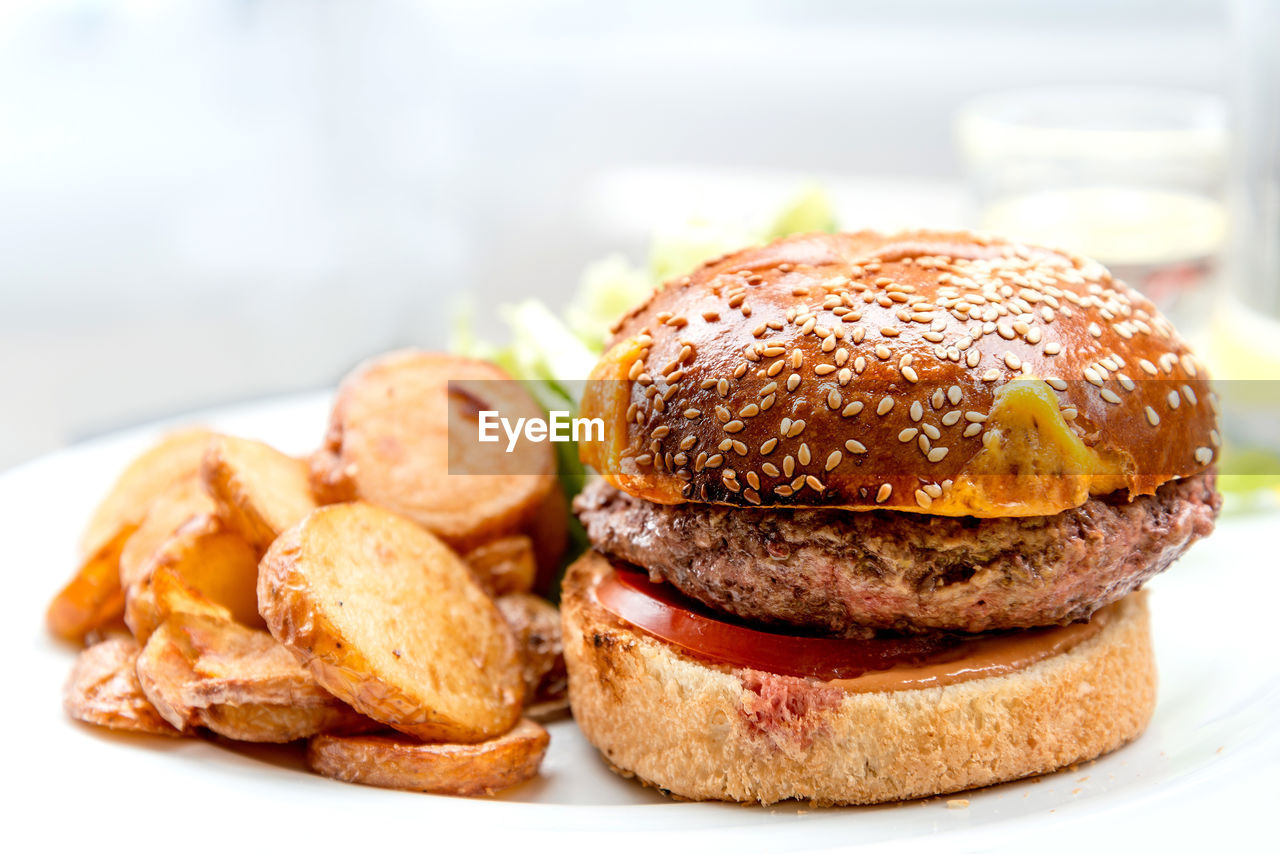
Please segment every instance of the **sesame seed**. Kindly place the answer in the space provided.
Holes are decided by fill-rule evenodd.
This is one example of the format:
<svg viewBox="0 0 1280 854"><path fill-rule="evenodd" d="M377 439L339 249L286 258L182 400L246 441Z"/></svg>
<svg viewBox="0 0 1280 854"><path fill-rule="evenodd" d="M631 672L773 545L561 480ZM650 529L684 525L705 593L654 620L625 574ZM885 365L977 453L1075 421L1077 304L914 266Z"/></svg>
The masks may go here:
<svg viewBox="0 0 1280 854"><path fill-rule="evenodd" d="M1089 383L1102 388L1103 381L1100 375L1094 367L1086 367L1083 372L1084 377Z"/></svg>
<svg viewBox="0 0 1280 854"><path fill-rule="evenodd" d="M876 414L880 416L886 415L895 406L895 399L887 396L881 399L876 409Z"/></svg>
<svg viewBox="0 0 1280 854"><path fill-rule="evenodd" d="M680 450L686 451L693 447L698 441L696 436L686 436L680 443L679 446Z"/></svg>
<svg viewBox="0 0 1280 854"><path fill-rule="evenodd" d="M836 371L837 369L835 365L829 364L822 364L815 366L814 373L819 376L825 376Z"/></svg>
<svg viewBox="0 0 1280 854"><path fill-rule="evenodd" d="M785 476L789 478L794 474L795 464L795 459L790 455L786 455L783 461L783 471Z"/></svg>
<svg viewBox="0 0 1280 854"><path fill-rule="evenodd" d="M1112 390L1108 388L1104 388L1100 392L1101 399L1113 404L1119 404L1122 402L1120 397Z"/></svg>
<svg viewBox="0 0 1280 854"><path fill-rule="evenodd" d="M936 447L927 453L927 459L932 463L939 463L947 454L949 449L945 447Z"/></svg>
<svg viewBox="0 0 1280 854"><path fill-rule="evenodd" d="M1184 397L1188 403L1193 406L1197 405L1197 398L1190 386L1184 384L1181 388Z"/></svg>
<svg viewBox="0 0 1280 854"><path fill-rule="evenodd" d="M1078 415L1078 410L1074 407L1069 407L1062 409L1061 413L1064 419L1069 421L1075 419Z"/></svg>
<svg viewBox="0 0 1280 854"><path fill-rule="evenodd" d="M1157 426L1160 422L1159 416L1153 408L1149 405L1144 408L1145 416L1151 426Z"/></svg>
<svg viewBox="0 0 1280 854"><path fill-rule="evenodd" d="M725 452L731 449L733 445L733 440L730 438L725 438L719 443L718 448L720 451Z"/></svg>
<svg viewBox="0 0 1280 854"><path fill-rule="evenodd" d="M923 415L923 408L918 400L913 402L909 410L910 418L914 421L920 421Z"/></svg>
<svg viewBox="0 0 1280 854"><path fill-rule="evenodd" d="M788 485L782 484L775 487L772 492L781 497L789 497L794 494L794 490Z"/></svg>
<svg viewBox="0 0 1280 854"><path fill-rule="evenodd" d="M824 470L829 472L838 466L841 462L843 458L843 454L838 450L830 452L825 464Z"/></svg>
<svg viewBox="0 0 1280 854"><path fill-rule="evenodd" d="M885 344L877 344L874 350L876 356L883 360L889 359L891 355L891 351Z"/></svg>
<svg viewBox="0 0 1280 854"><path fill-rule="evenodd" d="M760 498L757 492L753 489L749 488L743 492L744 497L746 497L748 501L754 505L760 505Z"/></svg>
<svg viewBox="0 0 1280 854"><path fill-rule="evenodd" d="M967 438L971 438L981 432L983 428L980 423L970 423L964 430L962 435Z"/></svg>
<svg viewBox="0 0 1280 854"><path fill-rule="evenodd" d="M857 356L854 362L854 368L857 373L861 373L865 370L866 364L866 359L862 356Z"/></svg>
<svg viewBox="0 0 1280 854"><path fill-rule="evenodd" d="M706 460L706 468L715 468L720 466L723 462L723 455L718 453L713 455ZM731 475L731 471L726 473Z"/></svg>
<svg viewBox="0 0 1280 854"><path fill-rule="evenodd" d="M786 387L788 392L794 392L801 382L801 376L797 373L793 373L787 378Z"/></svg>
<svg viewBox="0 0 1280 854"><path fill-rule="evenodd" d="M802 443L798 451L797 456L798 460L801 465L809 465L812 459L809 447L806 443Z"/></svg>
<svg viewBox="0 0 1280 854"><path fill-rule="evenodd" d="M955 425L960 419L962 414L960 410L951 410L942 416L941 421L942 424L949 427Z"/></svg>
<svg viewBox="0 0 1280 854"><path fill-rule="evenodd" d="M920 488L915 491L915 497L917 502L920 507L927 509L932 505L932 498Z"/></svg>
<svg viewBox="0 0 1280 854"><path fill-rule="evenodd" d="M757 490L760 489L761 482L759 476L753 471L748 471L745 476L748 483L752 488Z"/></svg>
<svg viewBox="0 0 1280 854"><path fill-rule="evenodd" d="M834 335L830 335L823 339L821 347L822 352L829 353L835 349L836 347L837 340Z"/></svg>
<svg viewBox="0 0 1280 854"><path fill-rule="evenodd" d="M644 467L648 466L652 463L653 455L646 453L635 458L636 465Z"/></svg>
<svg viewBox="0 0 1280 854"><path fill-rule="evenodd" d="M779 438L770 438L763 443L760 448L760 453L763 455L768 455L775 449L779 441Z"/></svg>
<svg viewBox="0 0 1280 854"><path fill-rule="evenodd" d="M931 444L930 438L922 433L918 436L917 443L921 453L927 454L930 450Z"/></svg>
<svg viewBox="0 0 1280 854"><path fill-rule="evenodd" d="M939 498L942 494L942 488L937 484L926 484L922 489L932 498Z"/></svg>
<svg viewBox="0 0 1280 854"><path fill-rule="evenodd" d="M1158 374L1158 371L1155 365L1147 359L1143 358L1139 362L1140 367L1148 374L1154 376Z"/></svg>
<svg viewBox="0 0 1280 854"><path fill-rule="evenodd" d="M830 409L835 410L840 409L842 402L842 397L839 391L835 389L831 389L828 393L827 398L827 404Z"/></svg>
<svg viewBox="0 0 1280 854"><path fill-rule="evenodd" d="M876 495L876 503L884 503L890 496L892 492L892 487L889 483L884 483L879 488Z"/></svg>
<svg viewBox="0 0 1280 854"><path fill-rule="evenodd" d="M1181 399L1177 391L1170 390L1167 395L1167 400L1168 404L1171 409L1177 409L1181 403Z"/></svg>
<svg viewBox="0 0 1280 854"><path fill-rule="evenodd" d="M732 440L731 445L734 452L741 456L745 456L747 453L747 447L745 443L737 440Z"/></svg>
<svg viewBox="0 0 1280 854"><path fill-rule="evenodd" d="M1127 391L1133 391L1136 386L1134 382L1130 377L1123 373L1117 373L1116 377L1121 386Z"/></svg>
<svg viewBox="0 0 1280 854"><path fill-rule="evenodd" d="M805 483L812 489L817 492L822 492L825 487L818 478L812 475L807 475L805 478Z"/></svg>
<svg viewBox="0 0 1280 854"><path fill-rule="evenodd" d="M1020 358L1014 353L1007 351L1003 358L1006 365L1012 370L1016 371L1020 369L1022 364Z"/></svg>
<svg viewBox="0 0 1280 854"><path fill-rule="evenodd" d="M1101 327L1095 322L1091 322L1088 327L1089 334L1096 338L1100 337L1102 333Z"/></svg>
<svg viewBox="0 0 1280 854"><path fill-rule="evenodd" d="M995 369L990 369L983 374L982 379L989 382L999 379L1000 375L999 371Z"/></svg>
<svg viewBox="0 0 1280 854"><path fill-rule="evenodd" d="M838 381L842 387L846 385L852 380L852 372L847 368L841 368L838 375Z"/></svg>
<svg viewBox="0 0 1280 854"><path fill-rule="evenodd" d="M898 437L899 441L905 443L912 441L920 431L914 427L908 427L910 428L905 428L899 432Z"/></svg>
<svg viewBox="0 0 1280 854"><path fill-rule="evenodd" d="M901 375L910 382L914 383L918 382L919 377L915 369L909 365L901 367Z"/></svg>
<svg viewBox="0 0 1280 854"><path fill-rule="evenodd" d="M734 433L739 432L745 427L745 423L741 420L735 419L723 425L723 429L727 432Z"/></svg>
<svg viewBox="0 0 1280 854"><path fill-rule="evenodd" d="M841 413L842 417L850 417L855 416L861 412L864 406L862 402L858 401L854 401L845 406Z"/></svg>
<svg viewBox="0 0 1280 854"><path fill-rule="evenodd" d="M772 477L778 477L781 473L777 466L770 462L764 462L761 467L766 474Z"/></svg>
<svg viewBox="0 0 1280 854"><path fill-rule="evenodd" d="M760 405L761 411L766 411L772 407L776 400L776 394L770 394L761 401Z"/></svg>
<svg viewBox="0 0 1280 854"><path fill-rule="evenodd" d="M970 350L966 356L966 363L968 367L973 368L977 366L980 360L981 356L980 352L977 350Z"/></svg>
<svg viewBox="0 0 1280 854"><path fill-rule="evenodd" d="M717 418L721 423L726 423L732 419L731 411L726 407L722 405L716 405L714 411Z"/></svg>
<svg viewBox="0 0 1280 854"><path fill-rule="evenodd" d="M845 441L844 446L850 453L857 454L865 453L867 449L862 443L852 439L850 439Z"/></svg>
<svg viewBox="0 0 1280 854"><path fill-rule="evenodd" d="M787 432L787 438L793 438L799 435L805 429L806 423L802 418L793 422L790 428Z"/></svg>
<svg viewBox="0 0 1280 854"><path fill-rule="evenodd" d="M759 414L760 410L757 404L752 403L745 406L738 413L740 417L747 418L754 417Z"/></svg>
<svg viewBox="0 0 1280 854"><path fill-rule="evenodd" d="M722 396L727 395L729 388L729 384L727 380L721 377L716 384L717 392Z"/></svg>
<svg viewBox="0 0 1280 854"><path fill-rule="evenodd" d="M1195 449L1195 458L1198 463L1205 465L1212 461L1214 454L1213 450L1207 447L1202 446Z"/></svg>
<svg viewBox="0 0 1280 854"><path fill-rule="evenodd" d="M946 394L947 398L953 406L959 404L962 398L962 389L957 385L953 385L947 390Z"/></svg>
<svg viewBox="0 0 1280 854"><path fill-rule="evenodd" d="M936 440L940 438L940 432L936 426L926 423L921 425L921 431L932 440Z"/></svg>
<svg viewBox="0 0 1280 854"><path fill-rule="evenodd" d="M1054 341L1046 343L1042 351L1047 355L1051 356L1059 354L1061 351L1061 343Z"/></svg>
<svg viewBox="0 0 1280 854"><path fill-rule="evenodd" d="M670 432L670 426L663 425L654 429L651 433L652 438L657 439L665 438Z"/></svg>
<svg viewBox="0 0 1280 854"><path fill-rule="evenodd" d="M781 371L783 369L785 360L778 360L769 367L767 371L767 376L771 377L776 377Z"/></svg>

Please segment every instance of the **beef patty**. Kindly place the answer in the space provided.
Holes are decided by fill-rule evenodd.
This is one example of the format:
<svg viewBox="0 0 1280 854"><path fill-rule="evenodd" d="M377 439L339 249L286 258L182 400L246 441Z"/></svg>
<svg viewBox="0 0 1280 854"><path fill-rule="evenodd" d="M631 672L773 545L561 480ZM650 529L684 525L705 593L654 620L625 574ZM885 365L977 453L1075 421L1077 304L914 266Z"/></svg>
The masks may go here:
<svg viewBox="0 0 1280 854"><path fill-rule="evenodd" d="M621 492L601 481L591 484L576 500L575 509L595 547L607 556L646 568L655 580L664 579L712 608L751 620L851 636L865 635L870 628L912 632L938 630L974 632L1068 623L1089 617L1095 610L1121 598L1170 565L1196 540L1211 533L1221 502L1211 473L1164 484L1155 495L1095 497L1081 506L1052 516L995 518L947 517L892 511L746 509L707 504L657 505Z"/></svg>

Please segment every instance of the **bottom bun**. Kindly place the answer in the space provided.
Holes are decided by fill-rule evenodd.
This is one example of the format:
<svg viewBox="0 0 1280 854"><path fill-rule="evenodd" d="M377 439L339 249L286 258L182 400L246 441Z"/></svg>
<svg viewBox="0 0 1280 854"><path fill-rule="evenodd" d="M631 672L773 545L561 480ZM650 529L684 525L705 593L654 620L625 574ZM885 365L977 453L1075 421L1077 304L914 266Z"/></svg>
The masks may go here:
<svg viewBox="0 0 1280 854"><path fill-rule="evenodd" d="M711 664L691 657L624 622L599 606L591 590L610 565L600 554L591 551L568 570L563 589L564 654L568 668L570 704L579 727L617 772L686 799L769 803L800 798L820 805L865 804L938 795L1048 772L1109 752L1138 736L1149 721L1155 704L1156 674L1144 592L1123 598L1100 631L1067 651L1007 674L930 688L853 694L825 683Z"/></svg>

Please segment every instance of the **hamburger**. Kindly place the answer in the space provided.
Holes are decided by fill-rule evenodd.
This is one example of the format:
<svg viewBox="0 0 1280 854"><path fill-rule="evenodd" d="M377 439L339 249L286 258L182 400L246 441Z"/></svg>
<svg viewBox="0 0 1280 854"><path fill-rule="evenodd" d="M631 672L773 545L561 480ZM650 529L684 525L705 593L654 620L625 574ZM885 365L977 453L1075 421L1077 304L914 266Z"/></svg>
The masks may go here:
<svg viewBox="0 0 1280 854"><path fill-rule="evenodd" d="M1219 443L1215 398L1204 367L1155 307L1093 260L962 231L801 235L726 255L666 284L621 319L583 394L582 416L604 419L604 440L582 446L582 460L602 474L574 502L593 548L568 570L561 602L571 705L581 730L618 772L683 798L765 803L794 798L822 804L863 804L936 795L1041 774L1106 753L1139 736L1154 712L1156 674L1143 584L1212 530L1221 502L1214 485Z"/></svg>

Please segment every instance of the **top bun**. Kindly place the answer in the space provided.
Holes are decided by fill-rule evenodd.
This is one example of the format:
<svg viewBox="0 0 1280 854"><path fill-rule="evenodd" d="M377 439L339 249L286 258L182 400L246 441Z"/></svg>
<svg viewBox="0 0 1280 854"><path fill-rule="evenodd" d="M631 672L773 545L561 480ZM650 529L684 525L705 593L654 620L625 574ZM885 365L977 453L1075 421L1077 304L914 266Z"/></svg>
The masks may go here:
<svg viewBox="0 0 1280 854"><path fill-rule="evenodd" d="M1218 456L1217 403L1203 366L1151 303L1088 258L965 232L910 231L887 236L872 232L802 235L726 255L663 287L622 319L584 394L582 415L605 419L605 441L582 446L583 459L619 489L657 503L707 502L747 506L822 506L987 517L1054 514L1105 493L1151 494L1165 481L1202 472Z"/></svg>

